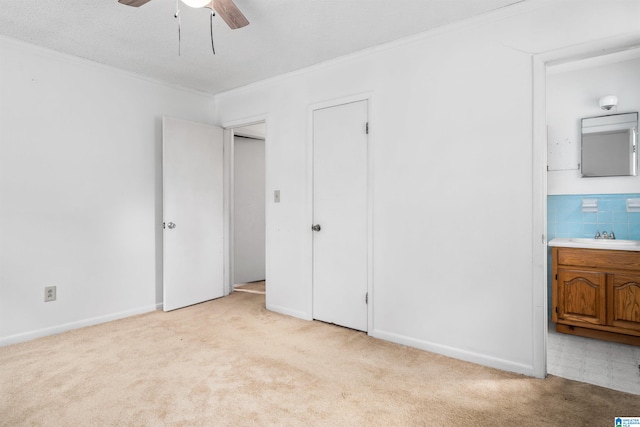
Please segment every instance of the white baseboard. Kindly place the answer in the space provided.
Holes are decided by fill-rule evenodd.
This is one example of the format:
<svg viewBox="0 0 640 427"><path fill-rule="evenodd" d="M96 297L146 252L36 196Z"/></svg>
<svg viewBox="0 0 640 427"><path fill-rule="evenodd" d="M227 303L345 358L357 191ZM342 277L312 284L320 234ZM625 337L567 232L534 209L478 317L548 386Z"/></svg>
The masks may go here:
<svg viewBox="0 0 640 427"><path fill-rule="evenodd" d="M132 316L146 313L162 309L162 303L134 309L86 319L45 328L0 338L0 347L13 344L29 341L41 337L53 335L80 328L99 324Z"/></svg>
<svg viewBox="0 0 640 427"><path fill-rule="evenodd" d="M412 347L450 357L461 360L470 362L489 367L525 375L535 377L535 371L533 366L498 358L493 357L482 354L421 340L397 334L379 330L374 330L371 334L373 337Z"/></svg>
<svg viewBox="0 0 640 427"><path fill-rule="evenodd" d="M305 320L313 320L306 312L295 310L285 307L270 304L266 304L267 310L286 315L298 318Z"/></svg>

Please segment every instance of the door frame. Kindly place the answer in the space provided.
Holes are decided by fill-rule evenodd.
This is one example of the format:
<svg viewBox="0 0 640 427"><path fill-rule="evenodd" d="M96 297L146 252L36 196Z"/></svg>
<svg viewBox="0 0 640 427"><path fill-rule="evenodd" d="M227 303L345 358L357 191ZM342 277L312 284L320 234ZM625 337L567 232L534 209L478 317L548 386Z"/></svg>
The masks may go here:
<svg viewBox="0 0 640 427"><path fill-rule="evenodd" d="M310 286L308 290L307 309L309 320L313 319L313 238L311 228L313 221L314 206L313 202L314 188L314 172L313 139L314 112L321 109L335 107L346 104L363 101L367 101L367 122L369 123L367 145L367 219L367 291L368 295L367 316L367 334L371 336L375 329L374 320L374 286L373 275L374 271L373 258L374 253L373 232L373 182L374 158L373 154L374 142L374 133L371 125L373 121L373 103L374 99L373 92L365 92L343 97L330 99L309 105L307 116L307 197L306 204L307 208L309 257L308 262L309 282Z"/></svg>
<svg viewBox="0 0 640 427"><path fill-rule="evenodd" d="M547 374L548 312L547 265L547 198L548 194L547 181L547 152L546 87L547 68L550 66L603 56L628 50L637 49L637 38L630 36L608 38L592 42L532 55L532 80L533 152L533 240L533 308L533 365L534 375L539 378L544 378Z"/></svg>
<svg viewBox="0 0 640 427"><path fill-rule="evenodd" d="M235 264L234 255L234 180L234 143L235 133L234 129L260 123L265 123L265 137L264 141L265 147L265 224L269 224L268 198L266 192L266 182L268 170L268 153L269 147L268 142L268 115L265 114L227 122L220 124L224 132L223 138L224 150L224 229L224 262L225 270L224 275L225 291L225 295L229 295L233 290L235 280L234 275L234 268ZM265 225L265 280L268 280L269 272L269 238L268 227Z"/></svg>

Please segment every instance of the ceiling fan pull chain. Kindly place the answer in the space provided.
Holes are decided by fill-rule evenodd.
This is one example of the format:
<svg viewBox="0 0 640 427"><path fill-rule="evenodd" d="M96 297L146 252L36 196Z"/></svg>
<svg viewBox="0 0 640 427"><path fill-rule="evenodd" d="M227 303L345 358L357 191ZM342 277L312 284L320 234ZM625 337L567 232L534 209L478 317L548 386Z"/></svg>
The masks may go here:
<svg viewBox="0 0 640 427"><path fill-rule="evenodd" d="M210 24L211 42L212 50L214 55L215 55L215 51L213 35L213 18L215 15L215 13L212 9L210 17Z"/></svg>
<svg viewBox="0 0 640 427"><path fill-rule="evenodd" d="M181 56L181 22L180 15L179 0L176 0L176 13L175 11L174 17L178 19L178 39L179 43L178 48L179 56Z"/></svg>

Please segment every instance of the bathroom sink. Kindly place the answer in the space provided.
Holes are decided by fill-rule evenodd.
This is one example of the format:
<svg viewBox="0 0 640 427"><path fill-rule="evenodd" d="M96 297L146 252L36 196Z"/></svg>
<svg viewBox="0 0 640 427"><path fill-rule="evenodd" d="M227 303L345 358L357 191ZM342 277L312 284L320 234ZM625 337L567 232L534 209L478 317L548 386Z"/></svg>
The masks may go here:
<svg viewBox="0 0 640 427"><path fill-rule="evenodd" d="M640 251L640 240L607 239L581 238L556 238L549 241L549 246L568 247L599 249L623 250Z"/></svg>
<svg viewBox="0 0 640 427"><path fill-rule="evenodd" d="M601 245L606 246L616 245L621 246L636 246L640 245L640 241L633 240L611 239L604 239L582 238L570 238L570 240L576 243L589 244Z"/></svg>

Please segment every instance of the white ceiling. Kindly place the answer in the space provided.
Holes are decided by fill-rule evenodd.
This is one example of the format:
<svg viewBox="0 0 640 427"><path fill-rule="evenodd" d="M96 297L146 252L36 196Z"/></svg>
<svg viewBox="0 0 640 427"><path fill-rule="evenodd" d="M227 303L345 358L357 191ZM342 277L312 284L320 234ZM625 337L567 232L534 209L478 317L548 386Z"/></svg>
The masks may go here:
<svg viewBox="0 0 640 427"><path fill-rule="evenodd" d="M124 6L113 0L0 0L0 34L12 38L190 88L211 93L217 93L298 69L354 52L482 14L524 0L233 0L250 22L249 26L231 31L219 17L214 18L215 57L211 51L208 9L191 9L180 2L182 36L181 53L178 57L178 24L175 18L176 0L154 0L139 8Z"/></svg>

